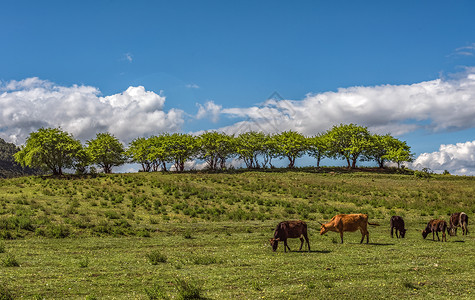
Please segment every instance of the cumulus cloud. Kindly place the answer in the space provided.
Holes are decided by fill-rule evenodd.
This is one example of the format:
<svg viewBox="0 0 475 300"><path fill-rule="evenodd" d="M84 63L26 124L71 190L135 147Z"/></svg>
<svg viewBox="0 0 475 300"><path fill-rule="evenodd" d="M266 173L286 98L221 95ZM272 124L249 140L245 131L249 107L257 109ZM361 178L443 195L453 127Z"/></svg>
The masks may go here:
<svg viewBox="0 0 475 300"><path fill-rule="evenodd" d="M308 94L303 100L269 100L261 105L244 108L220 108L220 114L233 118L242 118L235 124L222 129L223 131L236 133L240 131L255 130L274 132L292 129L307 135L312 135L326 130L332 126L341 123L354 123L366 126L374 133L390 133L397 136L419 129L423 129L434 132L448 130L459 130L475 127L475 69L470 69L459 78L448 80L439 79L408 85L386 85L365 87L361 86L340 89L334 92L328 92L317 94Z"/></svg>
<svg viewBox="0 0 475 300"><path fill-rule="evenodd" d="M438 151L430 153L424 153L418 156L412 164L413 168L417 169L428 168L437 173L441 173L446 170L453 174L460 175L475 175L475 141L469 141L464 143L451 144L447 145L441 145Z"/></svg>
<svg viewBox="0 0 475 300"><path fill-rule="evenodd" d="M165 132L173 132L179 130L184 122L183 111L175 109L164 111L165 96L147 90L142 86L130 87L125 91L118 94L102 97L99 90L95 87L74 85L69 87L61 86L35 77L19 81L11 81L0 84L0 138L19 144L23 143L30 132L34 131L41 127L60 127L81 140L91 139L99 132L109 132L115 135L124 142L129 142L132 138Z"/></svg>
<svg viewBox="0 0 475 300"><path fill-rule="evenodd" d="M217 122L219 118L219 116L221 112L222 107L223 106L215 104L213 101L209 101L204 104L205 105L198 104L199 109L197 114L196 117L197 119L210 118L213 122Z"/></svg>

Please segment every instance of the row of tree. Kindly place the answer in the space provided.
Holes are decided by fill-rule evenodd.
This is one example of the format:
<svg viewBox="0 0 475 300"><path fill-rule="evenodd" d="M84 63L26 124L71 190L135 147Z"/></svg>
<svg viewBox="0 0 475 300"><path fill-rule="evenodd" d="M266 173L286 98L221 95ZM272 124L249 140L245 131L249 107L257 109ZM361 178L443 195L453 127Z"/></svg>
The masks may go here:
<svg viewBox="0 0 475 300"><path fill-rule="evenodd" d="M272 158L287 158L289 163L288 167L293 169L297 158L306 154L316 159L318 168L323 158L344 159L349 167L355 168L358 161L375 161L383 169L385 162L394 162L400 167L401 163L414 160L408 144L389 135L371 134L366 127L350 124L341 124L309 138L295 131L287 131L276 134L267 134L260 132L248 132L235 136L213 131L206 132L198 136L177 133L137 138L130 143L127 149L116 137L109 133L98 133L95 139L88 140L84 146L70 134L58 128L43 128L31 133L22 149L15 154L15 160L23 166L46 169L59 176L65 168L71 168L80 173L86 172L88 166L97 165L106 173L111 173L113 167L130 162L141 164L143 172L167 170L167 164L173 164L175 171L184 171L186 162L195 159L204 160L210 170L226 169L226 160L233 158L241 159L248 169L272 167Z"/></svg>

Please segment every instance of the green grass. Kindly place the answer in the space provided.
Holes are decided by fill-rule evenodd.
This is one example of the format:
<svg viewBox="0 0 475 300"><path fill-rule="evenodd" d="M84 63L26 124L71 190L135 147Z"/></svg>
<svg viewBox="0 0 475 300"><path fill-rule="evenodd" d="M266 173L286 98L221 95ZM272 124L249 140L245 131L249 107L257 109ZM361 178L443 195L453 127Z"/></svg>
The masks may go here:
<svg viewBox="0 0 475 300"><path fill-rule="evenodd" d="M348 172L343 169L306 169L295 171L216 173L154 174L119 174L107 176L57 178L45 177L25 177L0 181L0 263L0 296L30 299L179 299L188 294L207 299L325 299L329 298L384 299L414 298L419 299L473 299L475 284L475 239L473 235L448 237L448 243L432 242L430 234L425 241L420 232L431 218L447 218L451 212L464 211L471 217L475 211L475 178L435 175L426 180L415 176L367 172ZM365 212L369 214L370 221L380 223L380 227L370 227L370 244L359 244L361 233L345 233L345 244L340 244L338 235L332 232L320 237L318 221L329 220L335 213ZM283 244L273 253L268 242L277 223L285 219L304 219L308 223L312 252L283 252ZM405 239L390 239L389 217L396 214L404 216L408 230ZM297 250L301 241L294 239L289 241L290 249Z"/></svg>
<svg viewBox="0 0 475 300"><path fill-rule="evenodd" d="M7 283L8 290L28 299L38 294L47 299L83 299L90 294L100 299L148 299L147 292L154 289L171 298L179 296L178 278L200 288L200 296L212 299L324 299L336 297L383 299L412 298L431 299L456 297L462 299L470 299L474 292L475 240L472 236L448 237L448 243L434 242L430 239L422 240L419 228L424 224L411 224L406 239L391 239L387 226L370 228L370 244L359 244L360 233L346 233L344 244L332 243L336 233L319 236L317 224L310 223L310 240L313 252L297 251L284 253L282 245L273 253L267 241L272 234L274 223L249 221L245 224L255 228L251 234L241 225L228 222L207 224L197 223L188 226L206 227L191 240L172 233L178 228L170 226L169 230L150 238L124 237L93 237L77 239L31 239L5 241L8 251L12 251L21 263L21 267L12 268L2 267L0 281ZM158 251L167 257L166 262L151 265L147 254ZM289 240L290 249L297 250L300 243L298 239ZM220 233L223 227L233 228L233 234ZM88 267L83 267L77 263L88 256Z"/></svg>

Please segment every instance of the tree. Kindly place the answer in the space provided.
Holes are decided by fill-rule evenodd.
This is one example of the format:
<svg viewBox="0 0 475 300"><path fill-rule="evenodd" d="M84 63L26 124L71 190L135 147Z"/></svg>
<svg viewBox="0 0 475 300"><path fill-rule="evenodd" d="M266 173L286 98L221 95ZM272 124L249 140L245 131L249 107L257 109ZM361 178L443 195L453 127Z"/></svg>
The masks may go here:
<svg viewBox="0 0 475 300"><path fill-rule="evenodd" d="M227 167L225 165L226 159L235 153L234 148L234 137L221 133L212 131L210 132L206 132L200 135L197 139L197 143L199 154L199 159L204 159L207 163L208 169L213 170L218 170L218 164L220 169L224 169Z"/></svg>
<svg viewBox="0 0 475 300"><path fill-rule="evenodd" d="M244 161L248 169L260 168L258 160L258 155L265 155L265 145L267 137L264 133L260 132L251 131L240 134L236 139L236 146L235 150L239 158ZM264 156L264 167L267 162Z"/></svg>
<svg viewBox="0 0 475 300"><path fill-rule="evenodd" d="M169 136L168 150L170 157L174 162L175 169L180 172L184 171L185 163L187 161L196 155L198 151L198 147L197 143L196 138L188 134L182 134L176 133Z"/></svg>
<svg viewBox="0 0 475 300"><path fill-rule="evenodd" d="M65 132L58 128L41 128L37 131L30 134L26 141L26 145L18 152L14 156L16 162L21 164L24 167L40 168L46 170L50 170L55 175L63 175L63 169L73 167L74 160L77 154L82 148L81 143L73 138L69 133Z"/></svg>
<svg viewBox="0 0 475 300"><path fill-rule="evenodd" d="M127 160L123 144L119 141L116 137L109 133L98 133L95 139L87 141L87 152L91 159L91 162L101 167L106 174L112 173L112 167L117 166L124 164Z"/></svg>
<svg viewBox="0 0 475 300"><path fill-rule="evenodd" d="M405 162L411 162L414 160L413 153L410 152L410 148L405 141L400 141L396 139L395 140L394 144L390 147L387 156L386 154L386 159L395 163L397 163L398 168L400 168L402 163Z"/></svg>
<svg viewBox="0 0 475 300"><path fill-rule="evenodd" d="M301 157L307 150L307 141L305 137L301 134L297 132L291 131L286 131L279 134L274 135L275 145L275 150L278 157L284 157L288 158L289 162L288 168L292 168L295 166L295 162L296 158Z"/></svg>
<svg viewBox="0 0 475 300"><path fill-rule="evenodd" d="M150 159L151 147L151 143L150 139L142 138L137 138L130 142L129 147L126 152L128 157L130 157L132 162L141 164L143 172L149 172L152 167L152 163Z"/></svg>
<svg viewBox="0 0 475 300"><path fill-rule="evenodd" d="M307 138L308 148L307 152L311 156L317 159L317 167L320 167L320 163L321 159L325 156L328 150L328 136L324 134L318 134L315 136Z"/></svg>
<svg viewBox="0 0 475 300"><path fill-rule="evenodd" d="M365 153L370 147L370 134L366 127L360 126L353 124L341 124L338 126L333 126L333 128L326 133L329 140L329 156L336 158L344 158L347 162L349 168L356 168L356 163L359 157Z"/></svg>
<svg viewBox="0 0 475 300"><path fill-rule="evenodd" d="M167 168L166 163L174 161L170 153L171 142L172 138L169 134L165 133L158 136L153 136L149 138L150 146L150 151L148 159L151 161L152 166L152 170L156 172L161 168L161 170L166 172Z"/></svg>

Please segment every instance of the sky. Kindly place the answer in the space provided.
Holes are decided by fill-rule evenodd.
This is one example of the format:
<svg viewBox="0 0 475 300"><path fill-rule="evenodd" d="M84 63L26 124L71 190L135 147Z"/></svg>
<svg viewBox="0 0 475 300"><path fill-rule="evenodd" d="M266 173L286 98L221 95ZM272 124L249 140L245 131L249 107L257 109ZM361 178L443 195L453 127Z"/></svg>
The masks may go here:
<svg viewBox="0 0 475 300"><path fill-rule="evenodd" d="M20 1L2 1L0 17L0 138L21 146L30 133L42 127L60 127L84 142L101 132L110 132L126 144L135 138L167 132L199 133L210 129L234 134L253 129L272 133L293 129L309 136L325 131L338 124L351 123L367 127L372 133L389 134L407 142L415 156L415 161L408 166L415 169L429 168L436 172L448 171L458 175L475 175L475 17L475 1L155 1ZM300 165L316 164L311 159L302 159Z"/></svg>

